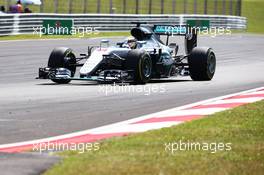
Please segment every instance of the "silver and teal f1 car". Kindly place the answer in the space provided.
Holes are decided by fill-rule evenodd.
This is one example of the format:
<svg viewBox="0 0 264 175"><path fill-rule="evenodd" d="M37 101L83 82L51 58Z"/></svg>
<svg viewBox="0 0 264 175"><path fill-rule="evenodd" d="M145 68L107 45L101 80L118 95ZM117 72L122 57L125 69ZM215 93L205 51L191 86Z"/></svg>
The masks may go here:
<svg viewBox="0 0 264 175"><path fill-rule="evenodd" d="M216 58L212 49L205 47L197 47L197 35L192 28L185 26L153 25L155 26L142 25L138 24L137 27L131 28L131 34L136 40L136 48L131 48L127 47L126 40L118 43L114 46L109 46L109 41L105 40L101 41L100 46L96 47L88 47L88 54L81 54L81 57L76 57L73 51L69 48L60 47L53 50L50 55L48 62L48 66L43 68L39 68L39 79L49 79L56 83L63 84L68 83L72 80L80 80L104 82L108 83L117 82L127 82L139 84L147 83L152 79L168 78L172 76L190 76L195 81L207 81L212 79L214 75L216 66ZM173 35L177 35L184 36L185 42L185 55L178 55L179 46L175 43L169 43L169 38ZM161 35L168 36L165 44L161 39ZM77 67L81 67L79 71L79 75L75 77L76 69Z"/></svg>

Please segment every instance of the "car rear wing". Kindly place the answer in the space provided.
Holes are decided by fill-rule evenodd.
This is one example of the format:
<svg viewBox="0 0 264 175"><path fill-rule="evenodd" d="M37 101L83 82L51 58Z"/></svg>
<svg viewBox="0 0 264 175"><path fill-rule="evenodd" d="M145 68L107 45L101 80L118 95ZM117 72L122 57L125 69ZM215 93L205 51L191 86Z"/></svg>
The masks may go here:
<svg viewBox="0 0 264 175"><path fill-rule="evenodd" d="M193 34L191 35L196 35L200 32L206 30L208 30L210 27L210 20L204 20L188 19L190 20L186 20L186 24L184 25L166 25L160 24L154 25L153 30L155 34L160 35L184 35L182 36Z"/></svg>
<svg viewBox="0 0 264 175"><path fill-rule="evenodd" d="M169 43L169 36L184 36L185 38L185 48L186 54L189 54L193 48L197 46L197 34L196 29L188 25L154 25L153 30L154 33L159 36L162 35L166 35L167 37L166 45L170 44Z"/></svg>
<svg viewBox="0 0 264 175"><path fill-rule="evenodd" d="M190 26L186 25L154 25L153 30L156 35L169 35L167 36L179 35L186 36L187 34L191 34L192 30Z"/></svg>

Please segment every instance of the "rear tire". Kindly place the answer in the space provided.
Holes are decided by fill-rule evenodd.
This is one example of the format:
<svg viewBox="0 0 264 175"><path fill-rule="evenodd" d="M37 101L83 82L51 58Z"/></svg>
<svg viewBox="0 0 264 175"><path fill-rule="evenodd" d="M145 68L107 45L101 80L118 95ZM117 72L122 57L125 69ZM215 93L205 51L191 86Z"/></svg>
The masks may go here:
<svg viewBox="0 0 264 175"><path fill-rule="evenodd" d="M56 48L51 52L48 63L48 67L53 68L66 68L70 70L71 72L71 77L73 77L75 73L76 69L76 66L69 65L72 64L76 64L76 59L75 55L74 55L72 50L69 48L61 47L57 47L59 48ZM68 79L51 79L52 81L57 83L60 84L66 84L70 82L72 80Z"/></svg>
<svg viewBox="0 0 264 175"><path fill-rule="evenodd" d="M147 83L151 79L152 67L152 62L151 58L147 52L142 50L130 50L128 53L128 55L125 62L125 68L129 70L133 70L135 71L134 78L134 82L137 84L143 84Z"/></svg>
<svg viewBox="0 0 264 175"><path fill-rule="evenodd" d="M216 58L214 53L212 49L210 48L203 47L201 48L195 47L191 52L189 56L188 55L188 60L190 75L193 81L208 81L212 79L214 75L216 67Z"/></svg>

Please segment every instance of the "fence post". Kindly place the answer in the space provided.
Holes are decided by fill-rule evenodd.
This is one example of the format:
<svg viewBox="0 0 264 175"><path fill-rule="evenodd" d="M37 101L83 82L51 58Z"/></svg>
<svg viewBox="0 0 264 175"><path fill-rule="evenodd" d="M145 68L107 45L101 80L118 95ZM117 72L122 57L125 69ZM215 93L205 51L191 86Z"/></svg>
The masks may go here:
<svg viewBox="0 0 264 175"><path fill-rule="evenodd" d="M71 14L72 13L72 9L73 1L71 0L69 0L69 13Z"/></svg>
<svg viewBox="0 0 264 175"><path fill-rule="evenodd" d="M148 13L151 14L152 12L152 0L149 0L149 9L148 7L149 11Z"/></svg>
<svg viewBox="0 0 264 175"><path fill-rule="evenodd" d="M10 6L10 0L6 0L5 4L6 8L6 11L8 11Z"/></svg>
<svg viewBox="0 0 264 175"><path fill-rule="evenodd" d="M222 14L226 14L226 1L224 0L221 2L223 3L222 6L223 6L222 10Z"/></svg>
<svg viewBox="0 0 264 175"><path fill-rule="evenodd" d="M40 11L40 13L43 13L44 11L44 0L41 0ZM8 0L8 1L9 1L10 0Z"/></svg>
<svg viewBox="0 0 264 175"><path fill-rule="evenodd" d="M58 13L58 0L54 0L54 13Z"/></svg>
<svg viewBox="0 0 264 175"><path fill-rule="evenodd" d="M207 9L208 1L206 0L204 0L204 14L207 14Z"/></svg>
<svg viewBox="0 0 264 175"><path fill-rule="evenodd" d="M112 14L113 12L113 1L111 0L109 0L109 13Z"/></svg>
<svg viewBox="0 0 264 175"><path fill-rule="evenodd" d="M197 0L194 0L194 9L193 10L194 14L197 14Z"/></svg>
<svg viewBox="0 0 264 175"><path fill-rule="evenodd" d="M136 0L136 14L139 14L139 0Z"/></svg>
<svg viewBox="0 0 264 175"><path fill-rule="evenodd" d="M242 0L238 0L237 3L237 10L236 14L237 16L241 16Z"/></svg>
<svg viewBox="0 0 264 175"><path fill-rule="evenodd" d="M184 0L184 14L188 13L187 12L187 0Z"/></svg>
<svg viewBox="0 0 264 175"><path fill-rule="evenodd" d="M176 12L176 6L175 8L176 4L176 1L174 0L172 0L172 13L175 14Z"/></svg>
<svg viewBox="0 0 264 175"><path fill-rule="evenodd" d="M87 0L83 0L83 6L84 4L83 13L87 13Z"/></svg>
<svg viewBox="0 0 264 175"><path fill-rule="evenodd" d="M161 0L161 14L164 14L164 0Z"/></svg>
<svg viewBox="0 0 264 175"><path fill-rule="evenodd" d="M97 13L100 13L101 1L102 0L97 0Z"/></svg>
<svg viewBox="0 0 264 175"><path fill-rule="evenodd" d="M126 14L126 0L123 0L123 14Z"/></svg>
<svg viewBox="0 0 264 175"><path fill-rule="evenodd" d="M229 14L232 15L233 13L233 0L230 0L229 7Z"/></svg>
<svg viewBox="0 0 264 175"><path fill-rule="evenodd" d="M217 14L218 13L218 9L216 8L218 8L218 4L217 1L219 0L214 0L214 14Z"/></svg>

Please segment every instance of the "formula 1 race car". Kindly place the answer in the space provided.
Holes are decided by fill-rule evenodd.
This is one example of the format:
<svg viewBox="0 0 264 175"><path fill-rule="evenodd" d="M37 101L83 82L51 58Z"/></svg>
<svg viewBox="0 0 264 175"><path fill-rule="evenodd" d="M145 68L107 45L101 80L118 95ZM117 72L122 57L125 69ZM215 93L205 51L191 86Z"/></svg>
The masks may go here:
<svg viewBox="0 0 264 175"><path fill-rule="evenodd" d="M204 81L211 80L214 76L216 65L216 58L212 49L204 47L197 47L197 34L192 27L175 25L174 26L166 25L142 26L142 24L137 24L137 26L131 29L131 34L133 37L134 46L130 47L130 43L129 39L118 43L114 46L109 46L109 40L102 40L99 47L88 47L88 54L81 54L79 58L77 58L71 49L62 47L56 48L51 52L48 62L48 67L43 68L39 68L39 79L50 79L54 82L61 84L69 83L72 80L81 80L103 82L107 83L120 82L124 82L142 84L149 82L151 79L168 78L172 76L190 76L195 81ZM176 35L184 36L185 40L185 55L178 55L179 46L175 43L169 43L169 36ZM78 66L80 66L80 74L78 77L74 76ZM166 45L161 39L161 35L167 36ZM85 62L81 63L81 60L86 60Z"/></svg>

